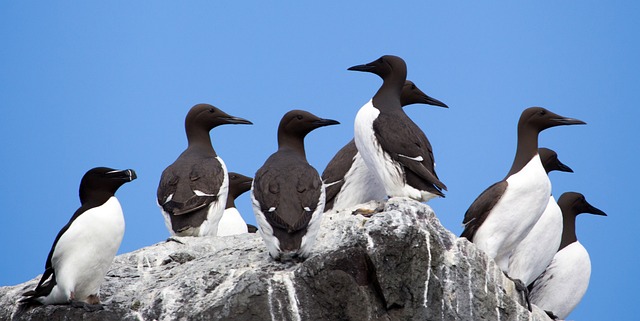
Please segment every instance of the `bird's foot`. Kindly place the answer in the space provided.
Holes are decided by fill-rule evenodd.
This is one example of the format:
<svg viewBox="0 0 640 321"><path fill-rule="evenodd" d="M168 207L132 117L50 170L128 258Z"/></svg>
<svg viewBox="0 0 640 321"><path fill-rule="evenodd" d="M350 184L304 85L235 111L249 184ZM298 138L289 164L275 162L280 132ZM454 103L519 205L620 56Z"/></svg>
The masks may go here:
<svg viewBox="0 0 640 321"><path fill-rule="evenodd" d="M559 320L559 317L554 314L553 312L545 310L545 312L551 319L555 320Z"/></svg>
<svg viewBox="0 0 640 321"><path fill-rule="evenodd" d="M102 310L104 309L103 305L99 303L95 304L92 304L81 301L76 301L74 300L70 302L72 307L77 308L81 308L88 312L93 312L97 311Z"/></svg>
<svg viewBox="0 0 640 321"><path fill-rule="evenodd" d="M178 239L173 237L169 237L165 242L176 242L180 244L184 244L184 242L183 242Z"/></svg>
<svg viewBox="0 0 640 321"><path fill-rule="evenodd" d="M365 217L370 217L377 213L380 213L384 211L384 203L380 204L375 208L373 209L363 208L359 208L353 211L352 210L352 215L361 215Z"/></svg>
<svg viewBox="0 0 640 321"><path fill-rule="evenodd" d="M515 279L510 277L509 275L505 274L508 278L514 282L516 290L522 293L528 309L531 313L532 307L530 301L529 295L529 291L526 285L519 279Z"/></svg>

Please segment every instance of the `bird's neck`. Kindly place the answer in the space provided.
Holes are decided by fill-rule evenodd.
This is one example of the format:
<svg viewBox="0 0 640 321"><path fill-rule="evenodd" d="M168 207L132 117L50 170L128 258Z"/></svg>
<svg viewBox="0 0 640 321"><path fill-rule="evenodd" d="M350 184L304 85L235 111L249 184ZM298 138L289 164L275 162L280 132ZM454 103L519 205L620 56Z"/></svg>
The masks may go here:
<svg viewBox="0 0 640 321"><path fill-rule="evenodd" d="M538 132L533 129L525 127L525 128L518 128L517 148L515 157L511 168L506 177L508 177L520 171L530 162L532 158L536 156L538 152Z"/></svg>
<svg viewBox="0 0 640 321"><path fill-rule="evenodd" d="M401 99L400 99L405 79L399 75L393 74L383 80L383 84L373 97L373 106L378 107L384 106L385 109L390 110L394 110L396 109L401 110Z"/></svg>
<svg viewBox="0 0 640 321"><path fill-rule="evenodd" d="M572 215L563 215L563 227L562 238L560 246L558 250L559 251L572 243L577 241L577 237L575 231L575 227L576 215L570 214Z"/></svg>
<svg viewBox="0 0 640 321"><path fill-rule="evenodd" d="M227 200L226 204L225 209L233 208L237 207L235 205L235 197L233 197L230 193L227 198Z"/></svg>
<svg viewBox="0 0 640 321"><path fill-rule="evenodd" d="M306 155L304 145L304 138L295 136L285 135L279 135L278 140L278 151L285 151L292 152L302 157L306 160Z"/></svg>
<svg viewBox="0 0 640 321"><path fill-rule="evenodd" d="M187 137L189 149L193 150L197 150L201 152L210 153L216 155L211 143L211 139L208 130L197 128L195 129L187 130Z"/></svg>

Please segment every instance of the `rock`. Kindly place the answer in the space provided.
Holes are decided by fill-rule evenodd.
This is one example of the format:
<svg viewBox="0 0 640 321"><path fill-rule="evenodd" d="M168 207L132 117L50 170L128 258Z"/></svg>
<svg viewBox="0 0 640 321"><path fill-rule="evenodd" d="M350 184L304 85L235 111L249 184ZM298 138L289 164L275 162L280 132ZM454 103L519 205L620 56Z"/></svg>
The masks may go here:
<svg viewBox="0 0 640 321"><path fill-rule="evenodd" d="M384 205L384 211L369 218L351 215L349 210L325 213L314 254L303 263L279 263L271 260L259 235L250 234L222 237L176 238L116 257L103 285L100 294L105 310L91 312L65 305L36 307L25 311L18 311L16 303L22 293L36 286L39 277L19 285L0 288L0 320L29 320L551 320L536 306L532 314L528 311L514 285L485 254L465 239L459 239L442 227L429 206L403 198L393 198ZM380 205L372 202L364 205L372 209Z"/></svg>

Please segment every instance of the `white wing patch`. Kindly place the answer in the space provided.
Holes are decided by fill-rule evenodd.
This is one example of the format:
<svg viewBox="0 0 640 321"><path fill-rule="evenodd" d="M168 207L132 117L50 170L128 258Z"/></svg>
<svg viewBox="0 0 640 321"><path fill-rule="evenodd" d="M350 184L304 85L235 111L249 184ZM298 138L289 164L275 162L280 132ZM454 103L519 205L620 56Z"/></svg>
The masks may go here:
<svg viewBox="0 0 640 321"><path fill-rule="evenodd" d="M197 196L217 196L213 194L208 194L198 190L194 190L194 194Z"/></svg>
<svg viewBox="0 0 640 321"><path fill-rule="evenodd" d="M413 157L405 156L407 155L397 154L401 157L402 157L419 162L422 162L424 160L422 156Z"/></svg>

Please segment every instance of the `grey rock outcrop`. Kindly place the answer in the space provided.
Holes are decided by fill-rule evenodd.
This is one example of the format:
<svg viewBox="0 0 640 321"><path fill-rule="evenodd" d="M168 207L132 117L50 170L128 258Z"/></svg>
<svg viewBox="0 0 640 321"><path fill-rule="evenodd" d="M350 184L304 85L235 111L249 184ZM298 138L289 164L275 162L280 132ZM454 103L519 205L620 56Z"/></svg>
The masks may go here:
<svg viewBox="0 0 640 321"><path fill-rule="evenodd" d="M302 264L281 264L270 259L258 234L248 234L228 237L178 238L117 256L102 286L100 295L105 306L104 310L89 312L68 306L44 306L18 312L16 302L22 293L34 287L39 278L18 285L0 288L0 320L15 320L549 320L543 311L534 306L533 314L526 309L513 284L486 255L465 239L459 239L442 227L429 206L403 198L393 198L384 205L384 211L369 218L351 215L347 211L325 213L314 254ZM369 207L374 208L380 204L370 203Z"/></svg>

